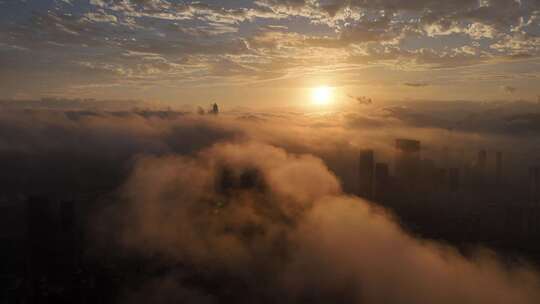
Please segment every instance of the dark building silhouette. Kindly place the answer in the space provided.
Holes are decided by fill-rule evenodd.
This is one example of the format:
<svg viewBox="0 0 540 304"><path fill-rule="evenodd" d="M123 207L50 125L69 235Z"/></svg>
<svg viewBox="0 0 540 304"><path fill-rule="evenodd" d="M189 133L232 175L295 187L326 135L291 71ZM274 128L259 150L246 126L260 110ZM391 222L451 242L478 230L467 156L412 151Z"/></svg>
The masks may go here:
<svg viewBox="0 0 540 304"><path fill-rule="evenodd" d="M248 168L240 170L236 170L225 165L220 171L216 179L215 188L218 193L228 196L240 191L255 190L262 192L265 190L265 181L260 171L254 168Z"/></svg>
<svg viewBox="0 0 540 304"><path fill-rule="evenodd" d="M236 182L235 177L233 170L228 167L224 166L221 170L217 176L216 185L216 192L227 195L231 194L233 190L237 187L235 183Z"/></svg>
<svg viewBox="0 0 540 304"><path fill-rule="evenodd" d="M477 167L481 169L485 169L487 164L487 151L485 150L481 150L478 152Z"/></svg>
<svg viewBox="0 0 540 304"><path fill-rule="evenodd" d="M59 201L44 197L29 197L26 203L26 216L27 220L25 257L26 259L25 292L30 303L58 303L58 297L67 297L69 292L75 292L73 288L78 284L74 281L74 275L80 270L82 250L82 229L77 214L76 201Z"/></svg>
<svg viewBox="0 0 540 304"><path fill-rule="evenodd" d="M214 114L215 115L219 114L219 107L217 103L214 103L210 112L210 114Z"/></svg>
<svg viewBox="0 0 540 304"><path fill-rule="evenodd" d="M377 200L383 200L386 196L389 190L390 184L390 177L389 168L388 164L384 163L376 163L375 167L374 198Z"/></svg>
<svg viewBox="0 0 540 304"><path fill-rule="evenodd" d="M57 250L58 250L57 256L62 259L62 268L67 269L74 269L80 261L83 237L82 232L82 228L80 224L81 221L77 213L75 201L66 200L60 202L60 210L59 225Z"/></svg>
<svg viewBox="0 0 540 304"><path fill-rule="evenodd" d="M55 266L54 262L56 261L55 246L56 225L54 214L53 202L48 199L40 197L32 197L27 200L26 210L27 222L26 274L27 294L31 302L38 302L43 293L42 290L41 281L49 275L55 273Z"/></svg>
<svg viewBox="0 0 540 304"><path fill-rule="evenodd" d="M396 139L396 149L397 151L395 165L395 174L400 183L408 187L415 185L417 185L420 177L421 165L420 159L421 145L420 141L409 139Z"/></svg>
<svg viewBox="0 0 540 304"><path fill-rule="evenodd" d="M358 196L368 199L373 199L373 186L375 165L374 160L374 154L373 150L364 150L360 151L358 171Z"/></svg>
<svg viewBox="0 0 540 304"><path fill-rule="evenodd" d="M27 202L27 238L30 262L39 261L47 262L48 258L52 257L47 255L52 252L50 249L54 243L56 232L56 224L54 214L53 202L45 198L37 197L30 197ZM36 263L42 265L48 263Z"/></svg>
<svg viewBox="0 0 540 304"><path fill-rule="evenodd" d="M540 166L534 166L529 168L529 177L530 193L531 201L535 203L540 203Z"/></svg>
<svg viewBox="0 0 540 304"><path fill-rule="evenodd" d="M482 149L478 152L478 156L476 164L476 174L477 182L481 184L485 182L486 177L487 165L487 151Z"/></svg>
<svg viewBox="0 0 540 304"><path fill-rule="evenodd" d="M420 183L416 188L424 193L428 193L434 191L436 187L440 185L439 181L444 178L444 168L442 171L436 167L434 159L425 158L420 160L420 179L418 182Z"/></svg>
<svg viewBox="0 0 540 304"><path fill-rule="evenodd" d="M498 151L496 153L495 176L495 181L497 185L500 185L503 181L503 157L502 152Z"/></svg>

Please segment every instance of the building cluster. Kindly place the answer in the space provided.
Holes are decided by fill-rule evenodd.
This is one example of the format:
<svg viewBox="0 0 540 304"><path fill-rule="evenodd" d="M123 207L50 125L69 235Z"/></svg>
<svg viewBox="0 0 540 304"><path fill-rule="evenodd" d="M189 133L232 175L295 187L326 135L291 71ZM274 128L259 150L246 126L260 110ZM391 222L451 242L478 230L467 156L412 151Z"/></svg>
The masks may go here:
<svg viewBox="0 0 540 304"><path fill-rule="evenodd" d="M473 159L467 159L462 155L459 161L446 161L444 153L438 162L423 156L421 142L413 139L397 139L395 143L392 164L378 160L374 150L363 150L359 153L357 192L358 196L385 206L395 211L405 226L424 236L454 241L458 243L469 243L482 242L489 246L514 248L524 245L534 253L538 246L530 244L530 240L540 236L540 166L531 166L523 169L523 174L509 173L522 168L509 168L502 152L496 151L490 153L483 149L478 151Z"/></svg>
<svg viewBox="0 0 540 304"><path fill-rule="evenodd" d="M96 192L68 198L49 196L38 196L0 197L0 258L3 262L0 266L0 303L115 303L124 286L135 286L149 277L164 275L160 259L153 261L143 257L123 256L121 252L95 252L101 248L91 238L95 229L99 229L92 215L104 210L119 199L104 192ZM266 187L260 172L255 169L245 169L223 166L216 177L215 190L219 199L201 201L201 204L207 204L213 215L220 213L231 197L242 191L253 191L264 194ZM185 269L187 278L197 278L192 269ZM183 264L175 268L183 269ZM114 231L106 234L114 235Z"/></svg>
<svg viewBox="0 0 540 304"><path fill-rule="evenodd" d="M362 150L359 154L357 173L357 195L393 210L405 228L423 237L447 241L458 246L480 243L503 252L514 252L540 262L540 244L533 241L540 238L540 165L526 168L513 168L507 155L499 151L478 150L471 159L463 158L449 162L443 152L437 162L424 155L421 142L413 139L396 139L394 147L393 159L384 162L374 150ZM4 263L0 264L1 303L108 303L118 295L120 284L134 286L144 278L162 274L163 269L147 260L117 256L110 252L101 255L89 252L89 242L85 225L93 211L103 209L104 205L116 201L114 197L103 199L105 193L84 194L74 199L43 197L20 197L0 200L0 257ZM215 180L215 191L222 199L211 202L212 212L217 214L227 205L228 199L239 191L254 191L263 197L267 188L261 173L254 169L240 170L224 166ZM520 178L509 172L524 171Z"/></svg>
<svg viewBox="0 0 540 304"><path fill-rule="evenodd" d="M107 269L107 262L90 258L85 254L88 244L84 224L88 219L88 214L85 209L89 204L84 199L74 200L54 199L38 196L0 201L0 217L2 224L0 238L0 254L4 266L0 269L1 303L106 303L107 299L114 298L113 293L117 292L114 285L114 275Z"/></svg>

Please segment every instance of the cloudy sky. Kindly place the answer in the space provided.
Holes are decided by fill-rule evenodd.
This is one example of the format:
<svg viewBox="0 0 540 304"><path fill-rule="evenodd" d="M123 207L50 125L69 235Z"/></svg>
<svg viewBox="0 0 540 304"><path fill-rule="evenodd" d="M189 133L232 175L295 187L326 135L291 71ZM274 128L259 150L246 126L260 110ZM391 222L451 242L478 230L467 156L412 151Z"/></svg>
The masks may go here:
<svg viewBox="0 0 540 304"><path fill-rule="evenodd" d="M268 0L192 1L168 0L0 0L0 98L17 99L39 98L45 96L156 100L180 104L208 102L214 100L228 104L270 105L279 104L295 105L308 100L313 88L323 86L334 87L333 98L337 100L355 96L369 96L378 101L416 99L447 100L537 100L539 94L540 58L540 0L532 0Z"/></svg>

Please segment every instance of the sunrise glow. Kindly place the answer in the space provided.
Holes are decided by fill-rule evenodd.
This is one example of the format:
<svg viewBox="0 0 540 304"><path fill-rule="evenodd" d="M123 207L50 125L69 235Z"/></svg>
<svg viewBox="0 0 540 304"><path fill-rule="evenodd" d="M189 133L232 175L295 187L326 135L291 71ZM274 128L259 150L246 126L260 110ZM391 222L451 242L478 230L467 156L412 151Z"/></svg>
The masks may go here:
<svg viewBox="0 0 540 304"><path fill-rule="evenodd" d="M413 303L540 304L540 39L540 0L0 0L0 303L195 304L309 303L384 304Z"/></svg>
<svg viewBox="0 0 540 304"><path fill-rule="evenodd" d="M320 86L322 87L317 87L313 89L311 94L312 96L312 102L317 105L327 105L331 103L333 95L333 89L327 86Z"/></svg>

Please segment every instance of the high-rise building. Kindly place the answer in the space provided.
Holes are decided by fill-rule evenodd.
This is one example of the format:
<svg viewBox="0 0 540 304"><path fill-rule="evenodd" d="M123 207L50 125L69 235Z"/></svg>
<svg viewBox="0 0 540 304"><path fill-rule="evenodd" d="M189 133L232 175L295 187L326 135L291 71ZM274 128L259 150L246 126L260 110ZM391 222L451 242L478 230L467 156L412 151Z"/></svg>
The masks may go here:
<svg viewBox="0 0 540 304"><path fill-rule="evenodd" d="M374 199L379 200L383 200L387 193L389 189L390 177L389 172L389 168L388 164L384 163L376 163L375 167L374 188Z"/></svg>
<svg viewBox="0 0 540 304"><path fill-rule="evenodd" d="M215 115L219 114L219 105L218 107L217 103L214 103L212 106L212 111L211 109L210 113Z"/></svg>
<svg viewBox="0 0 540 304"><path fill-rule="evenodd" d="M477 182L482 183L486 182L485 181L486 174L487 168L487 151L482 149L478 152L478 156L477 160L476 167Z"/></svg>
<svg viewBox="0 0 540 304"><path fill-rule="evenodd" d="M503 157L502 152L498 151L496 153L496 159L495 174L496 184L500 185L503 181Z"/></svg>
<svg viewBox="0 0 540 304"><path fill-rule="evenodd" d="M421 166L420 159L421 145L420 141L409 139L396 139L396 150L397 150L395 166L395 172L396 176L400 182L405 185L413 185L418 182L420 176Z"/></svg>
<svg viewBox="0 0 540 304"><path fill-rule="evenodd" d="M478 153L477 166L480 168L485 169L487 164L487 151L482 149Z"/></svg>
<svg viewBox="0 0 540 304"><path fill-rule="evenodd" d="M83 246L83 235L79 219L76 208L76 202L69 200L60 201L59 224L57 236L58 241L56 254L58 259L61 259L61 267L63 270L70 269L74 269L80 261L81 253Z"/></svg>
<svg viewBox="0 0 540 304"><path fill-rule="evenodd" d="M373 188L375 164L374 163L374 154L373 150L364 150L360 151L358 171L358 196L368 199L373 199Z"/></svg>
<svg viewBox="0 0 540 304"><path fill-rule="evenodd" d="M53 203L48 199L40 197L32 197L27 200L26 208L27 220L27 237L29 245L35 249L42 249L46 250L51 244L51 240L54 238L56 225L54 217L54 210Z"/></svg>
<svg viewBox="0 0 540 304"><path fill-rule="evenodd" d="M540 203L540 166L533 166L529 168L529 177L530 191L531 201L536 203Z"/></svg>
<svg viewBox="0 0 540 304"><path fill-rule="evenodd" d="M55 273L54 268L54 264L57 259L55 252L56 246L55 238L56 234L56 229L53 203L48 199L41 197L32 197L27 200L26 206L27 224L26 274L26 292L31 302L37 302L36 298L39 279L48 274Z"/></svg>

